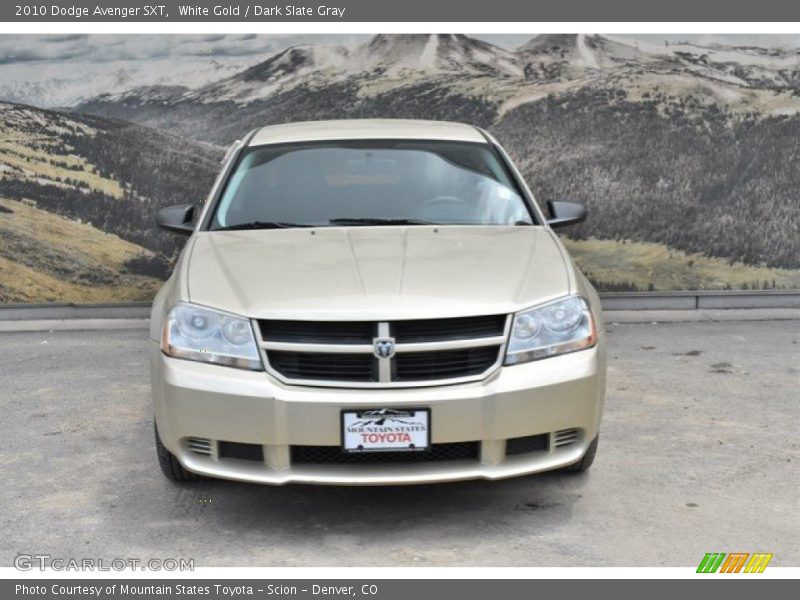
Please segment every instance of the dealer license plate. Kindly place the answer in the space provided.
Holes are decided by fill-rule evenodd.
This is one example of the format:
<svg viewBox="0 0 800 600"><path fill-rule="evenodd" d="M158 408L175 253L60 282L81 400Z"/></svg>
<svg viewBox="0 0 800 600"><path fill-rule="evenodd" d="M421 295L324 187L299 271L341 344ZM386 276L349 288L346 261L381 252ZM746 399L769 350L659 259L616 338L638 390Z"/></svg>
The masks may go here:
<svg viewBox="0 0 800 600"><path fill-rule="evenodd" d="M429 449L430 439L430 409L388 409L384 408L342 412L342 448L344 452L399 451L423 451Z"/></svg>

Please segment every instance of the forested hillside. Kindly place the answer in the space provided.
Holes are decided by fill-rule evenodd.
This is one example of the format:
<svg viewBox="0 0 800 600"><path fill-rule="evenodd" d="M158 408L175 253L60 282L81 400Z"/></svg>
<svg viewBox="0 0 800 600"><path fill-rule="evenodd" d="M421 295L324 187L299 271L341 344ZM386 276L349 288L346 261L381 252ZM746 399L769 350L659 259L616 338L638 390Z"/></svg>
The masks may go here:
<svg viewBox="0 0 800 600"><path fill-rule="evenodd" d="M221 155L221 150L135 125L92 116L67 115L20 105L0 104L0 253L3 284L0 288L0 300L92 298L151 298L157 280L168 276L171 261L185 240L155 230L155 215L159 207L180 202L202 202L209 190ZM114 259L103 267L104 245L108 245ZM142 281L130 280L128 276L142 276ZM24 272L10 269L15 265ZM102 292L99 297L92 285Z"/></svg>
<svg viewBox="0 0 800 600"><path fill-rule="evenodd" d="M584 90L566 97L552 97L511 110L492 128L515 157L539 198L579 200L590 208L591 220L569 232L572 238L626 239L656 242L689 252L701 252L735 261L796 269L800 268L800 119L797 115L760 118L731 114L717 107L691 108L657 97L649 101L629 102L621 92Z"/></svg>

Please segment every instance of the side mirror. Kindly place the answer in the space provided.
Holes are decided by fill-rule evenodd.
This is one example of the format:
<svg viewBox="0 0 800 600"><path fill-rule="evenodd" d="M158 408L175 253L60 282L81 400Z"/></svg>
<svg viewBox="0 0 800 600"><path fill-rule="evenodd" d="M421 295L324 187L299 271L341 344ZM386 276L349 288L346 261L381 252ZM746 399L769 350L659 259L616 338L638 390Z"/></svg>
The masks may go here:
<svg viewBox="0 0 800 600"><path fill-rule="evenodd" d="M184 235L191 235L194 231L195 227L193 222L195 214L195 206L190 204L185 204L166 207L159 210L157 214L157 226L162 229L172 232Z"/></svg>
<svg viewBox="0 0 800 600"><path fill-rule="evenodd" d="M552 201L548 201L547 204L550 215L547 223L554 229L584 222L587 217L587 209L583 204L570 202Z"/></svg>

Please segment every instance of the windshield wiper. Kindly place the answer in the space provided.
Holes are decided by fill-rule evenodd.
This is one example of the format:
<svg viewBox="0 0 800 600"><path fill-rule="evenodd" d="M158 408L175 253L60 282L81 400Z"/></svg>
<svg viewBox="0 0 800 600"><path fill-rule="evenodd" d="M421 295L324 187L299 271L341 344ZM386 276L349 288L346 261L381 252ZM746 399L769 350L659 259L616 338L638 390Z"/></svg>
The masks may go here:
<svg viewBox="0 0 800 600"><path fill-rule="evenodd" d="M272 229L295 228L301 228L314 227L314 225L306 224L300 224L287 222L269 221L253 221L244 223L221 227L213 230L216 231L252 230L261 229Z"/></svg>
<svg viewBox="0 0 800 600"><path fill-rule="evenodd" d="M442 225L439 223L422 220L408 219L396 218L398 219L386 218L336 218L328 220L330 225L354 226L383 225Z"/></svg>

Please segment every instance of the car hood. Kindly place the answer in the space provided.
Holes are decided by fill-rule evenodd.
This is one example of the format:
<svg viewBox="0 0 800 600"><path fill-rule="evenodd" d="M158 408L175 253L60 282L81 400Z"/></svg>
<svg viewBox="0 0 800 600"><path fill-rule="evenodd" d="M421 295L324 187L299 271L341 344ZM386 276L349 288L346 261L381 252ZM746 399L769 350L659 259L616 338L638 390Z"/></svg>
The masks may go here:
<svg viewBox="0 0 800 600"><path fill-rule="evenodd" d="M196 232L184 274L190 301L253 318L324 320L382 320L507 313L569 293L570 277L559 245L549 231L541 227L448 226L368 227Z"/></svg>

